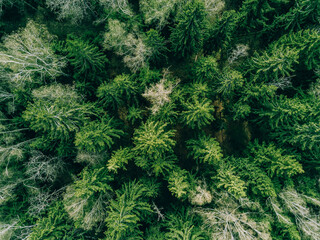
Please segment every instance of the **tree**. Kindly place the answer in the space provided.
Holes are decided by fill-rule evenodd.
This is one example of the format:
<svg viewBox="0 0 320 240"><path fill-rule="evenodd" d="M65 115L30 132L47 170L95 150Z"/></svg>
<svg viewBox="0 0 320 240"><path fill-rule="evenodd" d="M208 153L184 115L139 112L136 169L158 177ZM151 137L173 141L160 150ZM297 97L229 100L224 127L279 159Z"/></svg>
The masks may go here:
<svg viewBox="0 0 320 240"><path fill-rule="evenodd" d="M170 174L168 178L168 188L171 192L173 195L179 199L183 199L187 198L191 185L188 178L189 178L189 174L186 170L178 168L175 168Z"/></svg>
<svg viewBox="0 0 320 240"><path fill-rule="evenodd" d="M236 11L232 10L228 11L224 11L220 19L213 24L213 25L209 30L208 36L206 36L205 42L204 46L207 52L210 53L215 50L217 51L219 48L226 49L227 49L232 40L234 34L238 25L239 25L240 16Z"/></svg>
<svg viewBox="0 0 320 240"><path fill-rule="evenodd" d="M166 55L165 55L168 51L167 47L166 46L166 42L164 37L162 37L158 31L153 29L150 29L146 34L145 41L146 45L150 48L152 53L150 57L150 61L152 61L155 63L161 62L159 60L166 59Z"/></svg>
<svg viewBox="0 0 320 240"><path fill-rule="evenodd" d="M21 29L16 32L6 36L4 39L4 49L0 51L0 65L5 69L10 69L4 73L10 76L10 82L16 86L22 86L27 83L43 83L47 79L54 79L63 74L62 70L65 65L65 60L61 57L55 54L51 47L51 44L54 38L43 25L38 24L32 21L29 21L24 29Z"/></svg>
<svg viewBox="0 0 320 240"><path fill-rule="evenodd" d="M127 31L125 24L117 20L109 19L108 23L108 27L109 31L105 35L104 47L109 50L114 50L116 54L120 56L124 56L123 61L133 72L137 72L140 68L147 67L149 58L152 54L152 50L146 45L141 36L137 34L133 33Z"/></svg>
<svg viewBox="0 0 320 240"><path fill-rule="evenodd" d="M120 75L119 75L111 81L109 83L105 82L100 85L97 90L97 97L101 99L101 101L105 106L107 108L111 107L110 108L114 109L118 108L124 104L127 101L133 100L135 95L137 91L137 87L134 84L129 75L124 74Z"/></svg>
<svg viewBox="0 0 320 240"><path fill-rule="evenodd" d="M59 1L53 0L46 0L46 3L47 7L58 14L58 20L60 20L64 19L69 20L73 24L80 24L91 12L93 10L91 5L91 1L87 0L57 0Z"/></svg>
<svg viewBox="0 0 320 240"><path fill-rule="evenodd" d="M218 78L216 83L215 84L215 91L220 94L224 97L227 98L232 98L233 95L241 89L244 84L244 80L242 75L240 72L233 70L229 69L231 70L226 69L223 73L218 75Z"/></svg>
<svg viewBox="0 0 320 240"><path fill-rule="evenodd" d="M222 188L224 189L233 196L237 199L243 198L246 197L246 189L245 182L237 175L235 171L235 167L233 167L230 165L224 166L224 165L220 167L216 176L211 178L214 180L217 180L217 184L216 184L218 188Z"/></svg>
<svg viewBox="0 0 320 240"><path fill-rule="evenodd" d="M24 120L30 124L30 128L36 132L41 133L47 134L48 137L53 140L56 139L63 140L69 138L69 136L80 128L88 118L88 116L90 113L90 105L82 105L77 103L71 102L74 105L67 105L63 102L55 101L53 103L49 101L41 101L39 100L34 103L30 103L27 108L24 112L22 116Z"/></svg>
<svg viewBox="0 0 320 240"><path fill-rule="evenodd" d="M250 64L250 71L253 71L254 74L256 74L255 78L265 79L265 81L279 80L282 77L287 77L291 75L294 71L294 65L300 63L298 62L299 54L299 50L292 48L281 46L276 47L278 48L274 47L268 52L263 52L261 55L255 54Z"/></svg>
<svg viewBox="0 0 320 240"><path fill-rule="evenodd" d="M270 177L278 176L279 177L291 177L304 172L300 163L296 159L294 155L290 155L286 154L284 150L275 146L274 143L267 144L264 142L260 145L257 140L253 142L255 143L250 144L249 147L251 156L255 159L253 160L256 164L262 168L266 169Z"/></svg>
<svg viewBox="0 0 320 240"><path fill-rule="evenodd" d="M181 57L187 56L196 52L202 47L203 39L203 31L205 27L204 23L205 15L205 11L204 6L202 1L196 0L192 0L187 2L185 6L178 12L176 19L176 25L171 34L170 39L173 51L178 55L183 56Z"/></svg>
<svg viewBox="0 0 320 240"><path fill-rule="evenodd" d="M107 212L107 216L105 220L108 228L105 234L107 240L136 239L141 239L141 233L139 229L139 221L141 220L142 216L150 212L151 212L151 207L147 201L146 197L147 189L140 183L136 181L123 184L122 188L116 191L116 199L111 200L110 205Z"/></svg>
<svg viewBox="0 0 320 240"><path fill-rule="evenodd" d="M111 158L108 160L107 167L109 171L116 173L118 172L118 170L122 169L126 170L125 165L127 165L129 161L133 159L134 158L134 154L132 153L132 149L128 148L121 148L113 152Z"/></svg>
<svg viewBox="0 0 320 240"><path fill-rule="evenodd" d="M147 89L145 91L142 95L144 97L149 100L152 105L151 110L153 114L156 114L161 108L165 103L169 103L171 100L169 95L170 95L179 82L179 80L176 81L176 83L167 78L167 73L165 72L162 79L157 83L151 86Z"/></svg>
<svg viewBox="0 0 320 240"><path fill-rule="evenodd" d="M190 151L190 155L198 162L205 163L216 166L217 164L218 166L221 161L223 156L221 147L220 146L216 139L209 136L202 134L204 135L200 135L198 139L192 139L187 141L187 147Z"/></svg>
<svg viewBox="0 0 320 240"><path fill-rule="evenodd" d="M195 225L194 217L190 209L180 209L182 210L177 210L174 212L168 215L166 220L166 224L168 231L165 235L167 239L178 240L205 240L203 232L199 227Z"/></svg>
<svg viewBox="0 0 320 240"><path fill-rule="evenodd" d="M159 1L153 0L143 0L139 2L141 11L144 17L144 19L145 23L149 25L153 24L160 30L166 25L167 25L170 15L173 11L177 2L177 0L157 0Z"/></svg>
<svg viewBox="0 0 320 240"><path fill-rule="evenodd" d="M278 48L280 46L284 46L299 49L299 63L304 64L306 69L309 70L316 69L320 67L320 57L319 53L320 45L320 35L318 31L311 29L307 29L305 30L301 30L297 32L292 32L288 34L283 35L279 40L274 42L271 46L274 48Z"/></svg>
<svg viewBox="0 0 320 240"><path fill-rule="evenodd" d="M273 197L277 196L276 192L275 187L272 181L268 176L265 171L264 171L253 163L249 159L243 158L235 159L237 158L233 158L229 159L231 160L234 166L238 166L236 170L241 179L245 181L247 189L253 193L255 195L261 197Z"/></svg>
<svg viewBox="0 0 320 240"><path fill-rule="evenodd" d="M84 239L82 236L83 234L76 231L72 226L68 219L68 216L63 207L62 202L58 201L52 205L49 209L47 216L42 218L38 220L33 228L31 233L27 238L31 240L46 239L64 239L68 240L77 239Z"/></svg>
<svg viewBox="0 0 320 240"><path fill-rule="evenodd" d="M75 76L77 79L80 75L85 78L90 76L104 69L106 64L108 61L104 53L99 50L99 48L88 41L86 41L71 35L69 35L66 41L65 48L63 51L67 53L66 57L68 58L70 65L75 68Z"/></svg>
<svg viewBox="0 0 320 240"><path fill-rule="evenodd" d="M132 17L134 14L132 10L128 0L99 0L102 5L104 5L106 9L110 9L110 8L114 11L118 12L127 16Z"/></svg>
<svg viewBox="0 0 320 240"><path fill-rule="evenodd" d="M172 138L174 137L175 131L173 130L166 131L165 129L167 125L160 122L155 122L150 120L142 124L139 128L135 130L133 137L133 141L136 146L132 149L135 153L136 157L136 165L148 171L152 171L156 175L163 174L172 168L174 163L177 159L173 154L173 146L175 145L175 141Z"/></svg>
<svg viewBox="0 0 320 240"><path fill-rule="evenodd" d="M207 81L212 82L218 74L219 73L218 64L215 58L211 56L207 56L209 57L202 57L195 63L194 72L195 76L198 81Z"/></svg>
<svg viewBox="0 0 320 240"><path fill-rule="evenodd" d="M165 131L167 124L159 122L148 121L142 124L134 133L133 140L135 146L133 150L137 153L138 156L144 156L150 159L158 159L164 156L169 153L172 153L173 151L172 147L175 145L175 141L173 139L175 132L174 130Z"/></svg>
<svg viewBox="0 0 320 240"><path fill-rule="evenodd" d="M265 239L263 240L271 239L269 231L269 223L264 215L265 214L257 202L251 202L247 199L243 199L240 201L235 200L229 193L222 193L217 196L216 205L215 209L209 208L196 208L194 211L199 214L203 221L203 229L209 233L211 239L217 239L221 240L236 239L244 240L253 239Z"/></svg>
<svg viewBox="0 0 320 240"><path fill-rule="evenodd" d="M318 24L319 22L320 11L319 2L318 0L314 1L310 0L297 0L294 5L290 10L288 13L281 15L277 18L278 24L282 26L284 29L292 31L297 30L299 30L305 25L312 23Z"/></svg>
<svg viewBox="0 0 320 240"><path fill-rule="evenodd" d="M75 141L75 145L77 146L79 150L89 152L96 153L102 152L106 150L111 148L114 143L114 138L119 138L123 133L123 131L115 128L112 117L111 119L99 121L93 121L88 123L81 127L79 132L76 133Z"/></svg>
<svg viewBox="0 0 320 240"><path fill-rule="evenodd" d="M297 97L293 98L289 98L283 95L273 97L270 101L266 101L263 105L263 108L258 110L257 112L259 116L258 120L259 119L261 123L263 122L268 124L272 129L284 128L295 125L295 124L299 124L305 121L311 114L311 108L309 104L305 103L298 98Z"/></svg>
<svg viewBox="0 0 320 240"><path fill-rule="evenodd" d="M193 129L200 129L205 126L209 124L215 119L213 113L215 112L215 108L213 107L211 102L209 99L203 98L200 101L198 98L194 97L191 101L189 101L184 104L185 110L181 113L182 121L185 124L189 127Z"/></svg>
<svg viewBox="0 0 320 240"><path fill-rule="evenodd" d="M94 226L101 225L104 220L106 216L106 207L111 199L112 193L112 189L110 183L113 178L109 175L107 169L104 167L92 169L85 167L79 175L79 178L72 184L68 186L64 195L63 202L65 210L69 215L75 222L75 227L80 227L86 229L92 229Z"/></svg>
<svg viewBox="0 0 320 240"><path fill-rule="evenodd" d="M284 206L294 217L296 221L297 226L301 233L303 238L308 238L314 240L318 239L320 236L320 224L318 220L318 216L314 216L311 209L306 205L308 204L315 207L320 207L320 200L315 198L310 197L299 193L294 189L286 189L280 193L279 196Z"/></svg>

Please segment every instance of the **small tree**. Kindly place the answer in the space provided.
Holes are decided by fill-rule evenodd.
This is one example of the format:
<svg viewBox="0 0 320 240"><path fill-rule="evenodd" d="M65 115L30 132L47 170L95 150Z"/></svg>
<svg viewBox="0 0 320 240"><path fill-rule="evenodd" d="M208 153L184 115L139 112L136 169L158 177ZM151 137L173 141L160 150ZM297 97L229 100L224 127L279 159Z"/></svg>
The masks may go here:
<svg viewBox="0 0 320 240"><path fill-rule="evenodd" d="M116 192L116 199L110 201L110 205L107 212L107 216L105 220L108 228L105 233L108 240L135 239L141 239L141 232L138 228L140 224L139 223L143 215L151 212L151 207L146 200L146 196L147 190L141 183L134 181L123 185L121 189Z"/></svg>
<svg viewBox="0 0 320 240"><path fill-rule="evenodd" d="M152 105L151 110L153 114L156 114L161 108L165 103L169 103L170 101L170 96L169 96L172 92L174 88L180 82L178 81L177 80L175 84L167 79L167 72L165 72L162 79L157 83L153 85L149 88L145 90L144 94L141 95L150 101Z"/></svg>
<svg viewBox="0 0 320 240"><path fill-rule="evenodd" d="M190 149L190 155L198 161L203 163L207 163L211 165L218 165L221 161L223 156L221 147L220 146L216 139L206 135L202 135L197 139L192 139L187 141L187 148Z"/></svg>
<svg viewBox="0 0 320 240"><path fill-rule="evenodd" d="M200 101L198 98L194 97L193 96L192 100L184 104L185 109L181 114L182 118L182 122L188 126L193 129L200 129L204 126L205 126L209 124L215 119L213 113L215 112L215 108L213 107L211 102L209 99L203 98Z"/></svg>

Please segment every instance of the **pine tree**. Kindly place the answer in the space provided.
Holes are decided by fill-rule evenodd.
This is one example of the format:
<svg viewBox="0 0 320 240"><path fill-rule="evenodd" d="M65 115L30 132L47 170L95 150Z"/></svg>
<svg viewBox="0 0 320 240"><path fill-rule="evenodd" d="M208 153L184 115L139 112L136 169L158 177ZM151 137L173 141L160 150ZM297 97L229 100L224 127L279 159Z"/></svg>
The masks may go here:
<svg viewBox="0 0 320 240"><path fill-rule="evenodd" d="M209 99L203 98L201 100L197 99L199 98L193 97L191 101L186 102L184 105L185 110L181 113L182 121L184 124L193 129L200 129L205 126L208 125L215 119L214 116L215 109Z"/></svg>
<svg viewBox="0 0 320 240"><path fill-rule="evenodd" d="M285 154L284 150L276 147L273 143L267 144L264 142L260 145L257 140L253 143L249 145L250 153L254 160L255 164L260 167L265 169L270 177L278 176L279 177L291 177L304 172L300 163L296 159L294 155Z"/></svg>
<svg viewBox="0 0 320 240"><path fill-rule="evenodd" d="M136 156L135 161L136 165L148 171L152 171L156 175L163 174L171 169L176 161L176 156L173 155L173 146L175 145L175 141L172 138L174 137L175 131L173 130L166 131L165 129L167 125L160 122L155 122L150 120L144 123L134 132L133 139L135 146L133 150Z"/></svg>
<svg viewBox="0 0 320 240"><path fill-rule="evenodd" d="M75 77L77 78L81 76L85 78L91 76L99 71L102 71L105 66L107 62L107 58L99 49L99 48L88 41L86 41L72 35L69 35L66 41L65 48L62 50L67 53L66 57L68 58L70 65L74 67L75 71Z"/></svg>
<svg viewBox="0 0 320 240"><path fill-rule="evenodd" d="M133 182L125 183L120 190L116 190L116 199L111 200L110 205L107 212L107 216L105 220L108 228L105 234L107 240L138 239L142 240L141 233L139 229L139 223L143 216L151 211L151 207L146 200L146 196L147 190L141 183L134 181Z"/></svg>
<svg viewBox="0 0 320 240"><path fill-rule="evenodd" d="M179 240L205 240L203 232L199 227L195 225L194 217L189 209L182 209L178 211L177 210L169 215L168 215L166 220L166 224L168 231L165 235L166 239Z"/></svg>
<svg viewBox="0 0 320 240"><path fill-rule="evenodd" d="M208 36L206 37L204 47L207 52L210 53L215 50L216 51L220 49L220 48L225 49L227 49L232 40L233 36L235 33L236 29L239 24L240 16L236 11L232 10L228 11L224 11L221 17L218 21L217 20L209 30Z"/></svg>
<svg viewBox="0 0 320 240"><path fill-rule="evenodd" d="M220 146L216 139L209 136L203 134L197 139L192 139L187 141L187 148L190 149L190 155L198 162L205 163L216 166L221 162L223 156L221 147Z"/></svg>
<svg viewBox="0 0 320 240"><path fill-rule="evenodd" d="M224 189L233 196L237 199L241 198L246 197L246 189L245 182L236 174L235 167L233 167L229 165L225 166L223 164L223 166L219 168L217 175L214 177L212 177L212 179L217 181L216 185L217 185L218 188L222 188Z"/></svg>
<svg viewBox="0 0 320 240"><path fill-rule="evenodd" d="M114 109L118 108L128 101L134 100L134 96L136 93L137 89L133 82L131 80L129 75L124 74L120 75L119 75L111 81L109 83L105 82L100 85L97 90L97 96L104 105L106 108L110 108Z"/></svg>
<svg viewBox="0 0 320 240"><path fill-rule="evenodd" d="M205 17L205 13L204 6L202 2L198 0L192 0L187 2L185 6L181 9L177 15L176 25L171 34L170 39L173 51L178 55L183 56L181 57L187 56L196 52L202 47L203 39L203 31L205 27L204 22Z"/></svg>
<svg viewBox="0 0 320 240"><path fill-rule="evenodd" d="M268 81L277 80L283 77L289 77L294 71L294 65L300 63L298 62L299 54L299 50L292 48L281 46L274 47L269 51L264 52L260 55L256 53L251 62L249 69L255 74L255 78L260 79L258 80L265 79L268 83Z"/></svg>
<svg viewBox="0 0 320 240"><path fill-rule="evenodd" d="M194 72L196 79L201 82L208 81L210 82L213 81L218 74L219 73L218 64L215 58L211 56L207 56L209 57L202 57L195 63Z"/></svg>
<svg viewBox="0 0 320 240"><path fill-rule="evenodd" d="M114 143L114 138L120 138L121 135L123 135L123 131L115 128L112 117L107 120L103 120L100 122L96 121L92 121L86 124L82 127L80 129L77 133L75 139L75 144L79 150L88 152L97 153L102 152L106 150L111 148Z"/></svg>
<svg viewBox="0 0 320 240"><path fill-rule="evenodd" d="M80 227L86 229L91 229L95 226L102 223L104 221L106 214L106 207L111 199L112 189L110 185L112 178L105 167L91 169L87 167L79 174L79 178L72 184L68 186L64 195L63 203L66 211L69 215L75 222L75 227Z"/></svg>
<svg viewBox="0 0 320 240"><path fill-rule="evenodd" d="M131 149L129 148L121 148L113 152L111 157L108 161L107 166L108 170L112 172L117 173L119 169L123 169L126 170L125 165L127 165L130 160L134 158L134 156Z"/></svg>

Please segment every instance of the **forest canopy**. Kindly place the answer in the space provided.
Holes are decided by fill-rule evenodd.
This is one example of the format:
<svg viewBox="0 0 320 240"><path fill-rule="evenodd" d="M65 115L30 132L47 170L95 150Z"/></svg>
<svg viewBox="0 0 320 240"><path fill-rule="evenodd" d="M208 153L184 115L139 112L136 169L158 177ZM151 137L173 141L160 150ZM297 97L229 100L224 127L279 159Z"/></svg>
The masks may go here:
<svg viewBox="0 0 320 240"><path fill-rule="evenodd" d="M320 0L15 0L0 0L0 240L269 240L320 240Z"/></svg>

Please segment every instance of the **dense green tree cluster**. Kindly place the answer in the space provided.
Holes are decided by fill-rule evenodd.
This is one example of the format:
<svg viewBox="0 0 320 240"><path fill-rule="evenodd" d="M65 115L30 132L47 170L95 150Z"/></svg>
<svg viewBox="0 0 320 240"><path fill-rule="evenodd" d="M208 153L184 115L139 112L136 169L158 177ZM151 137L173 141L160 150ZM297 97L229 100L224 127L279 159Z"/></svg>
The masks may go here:
<svg viewBox="0 0 320 240"><path fill-rule="evenodd" d="M117 240L320 240L320 0L41 0L0 0L0 240L79 240L84 239Z"/></svg>

